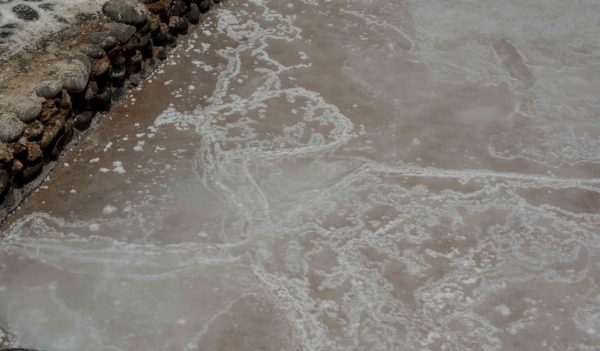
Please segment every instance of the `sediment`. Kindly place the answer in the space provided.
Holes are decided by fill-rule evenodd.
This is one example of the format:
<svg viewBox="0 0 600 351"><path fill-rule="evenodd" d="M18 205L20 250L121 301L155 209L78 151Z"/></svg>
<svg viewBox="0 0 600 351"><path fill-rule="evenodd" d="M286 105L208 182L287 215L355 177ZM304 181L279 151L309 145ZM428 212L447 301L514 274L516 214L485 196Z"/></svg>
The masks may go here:
<svg viewBox="0 0 600 351"><path fill-rule="evenodd" d="M222 0L109 0L104 6L101 14L93 19L48 38L43 52L26 54L29 58L26 64L19 60L5 64L3 70L14 70L15 74L0 82L0 222L7 217L43 180L55 164L62 150L88 128L98 114L105 112L130 88L138 86L158 61L165 59L170 48L175 47L177 36L188 34L189 26L200 22L204 13Z"/></svg>

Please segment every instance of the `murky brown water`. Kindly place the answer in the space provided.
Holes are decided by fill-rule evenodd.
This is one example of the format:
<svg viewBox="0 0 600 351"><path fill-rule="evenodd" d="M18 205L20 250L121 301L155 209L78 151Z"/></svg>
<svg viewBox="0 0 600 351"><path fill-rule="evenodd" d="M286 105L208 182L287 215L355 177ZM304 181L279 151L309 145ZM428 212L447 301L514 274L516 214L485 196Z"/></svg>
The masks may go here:
<svg viewBox="0 0 600 351"><path fill-rule="evenodd" d="M599 4L595 1L522 1L344 0L228 1L190 36L142 90L134 92L73 150L45 184L4 227L0 248L0 326L16 346L58 350L600 350L600 68Z"/></svg>

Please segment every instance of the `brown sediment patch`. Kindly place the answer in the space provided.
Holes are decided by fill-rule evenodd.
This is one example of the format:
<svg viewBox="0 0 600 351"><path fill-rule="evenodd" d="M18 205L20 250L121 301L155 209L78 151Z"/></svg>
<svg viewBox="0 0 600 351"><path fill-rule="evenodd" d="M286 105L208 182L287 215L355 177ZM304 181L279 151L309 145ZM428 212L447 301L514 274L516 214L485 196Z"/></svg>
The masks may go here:
<svg viewBox="0 0 600 351"><path fill-rule="evenodd" d="M157 0L142 2L146 20L141 23L128 24L128 19L119 19L115 22L108 17L101 15L48 37L43 44L44 48L34 51L24 52L10 61L2 64L0 78L0 111L3 121L12 121L12 133L0 133L0 221L4 220L32 191L40 185L52 169L61 152L73 139L77 139L91 124L95 115L106 111L129 89L136 86L147 77L157 62L166 58L168 50L176 45L178 35L187 34L189 24L196 24L202 20L202 14L222 0ZM138 4L128 0L123 3ZM8 131L5 125L0 126Z"/></svg>

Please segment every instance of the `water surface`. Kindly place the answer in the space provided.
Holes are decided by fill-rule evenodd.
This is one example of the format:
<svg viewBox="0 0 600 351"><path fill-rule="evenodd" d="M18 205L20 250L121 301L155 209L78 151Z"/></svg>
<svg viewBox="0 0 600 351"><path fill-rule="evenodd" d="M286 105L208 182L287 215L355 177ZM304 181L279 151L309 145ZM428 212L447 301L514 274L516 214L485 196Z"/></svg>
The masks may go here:
<svg viewBox="0 0 600 351"><path fill-rule="evenodd" d="M4 226L0 249L0 327L5 345L56 350L600 350L600 96L600 43L597 1L526 1L340 0L243 0L224 2L204 20L139 91L133 92L72 150L68 151L51 177Z"/></svg>

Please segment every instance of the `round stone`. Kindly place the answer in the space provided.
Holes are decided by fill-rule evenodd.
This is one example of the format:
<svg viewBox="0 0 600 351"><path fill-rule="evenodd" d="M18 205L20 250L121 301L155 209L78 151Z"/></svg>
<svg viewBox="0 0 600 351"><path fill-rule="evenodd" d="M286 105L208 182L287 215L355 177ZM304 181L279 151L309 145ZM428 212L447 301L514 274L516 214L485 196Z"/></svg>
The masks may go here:
<svg viewBox="0 0 600 351"><path fill-rule="evenodd" d="M40 116L42 109L42 105L40 101L36 99L29 97L18 97L12 102L15 107L15 111L18 119L24 122L30 122L36 119Z"/></svg>
<svg viewBox="0 0 600 351"><path fill-rule="evenodd" d="M62 84L57 80L46 80L48 81L43 81L39 83L36 89L36 93L40 96L47 99L55 98L61 92L62 88Z"/></svg>
<svg viewBox="0 0 600 351"><path fill-rule="evenodd" d="M11 112L0 112L0 141L5 142L12 142L18 139L22 132L25 124L19 120L15 114Z"/></svg>
<svg viewBox="0 0 600 351"><path fill-rule="evenodd" d="M104 49L98 45L93 44L89 43L85 43L77 46L76 49L91 58L95 58L97 59L103 57L104 53Z"/></svg>
<svg viewBox="0 0 600 351"><path fill-rule="evenodd" d="M94 33L90 33L89 37L91 42L99 46L104 50L109 50L115 47L117 43L117 40L106 32L92 32Z"/></svg>
<svg viewBox="0 0 600 351"><path fill-rule="evenodd" d="M59 71L62 78L62 84L70 93L80 93L86 89L91 69L91 63L87 57L78 57L74 58L70 58L58 64Z"/></svg>
<svg viewBox="0 0 600 351"><path fill-rule="evenodd" d="M200 17L201 13L199 8L197 4L191 2L190 7L190 8L187 14L187 17L190 23L194 24L198 24L199 22Z"/></svg>
<svg viewBox="0 0 600 351"><path fill-rule="evenodd" d="M103 10L104 14L115 22L134 25L141 25L145 23L147 19L147 11L145 7L137 1L129 0L110 0L104 5Z"/></svg>
<svg viewBox="0 0 600 351"><path fill-rule="evenodd" d="M136 32L136 28L130 25L119 23L114 23L106 23L104 26L107 32L108 36L115 38L118 42L123 43L127 42Z"/></svg>

